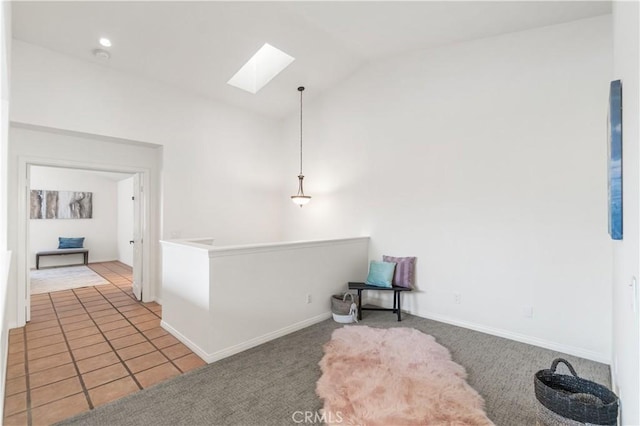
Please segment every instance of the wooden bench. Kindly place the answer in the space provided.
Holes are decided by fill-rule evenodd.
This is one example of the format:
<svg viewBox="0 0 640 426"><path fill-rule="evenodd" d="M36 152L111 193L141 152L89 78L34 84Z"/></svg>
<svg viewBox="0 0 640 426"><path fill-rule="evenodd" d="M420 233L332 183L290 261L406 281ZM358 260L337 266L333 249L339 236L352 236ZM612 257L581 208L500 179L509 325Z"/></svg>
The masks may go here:
<svg viewBox="0 0 640 426"><path fill-rule="evenodd" d="M358 320L362 320L362 310L367 310L390 311L397 313L397 321L401 321L401 292L412 291L412 289L404 287L394 286L388 288L375 286L360 282L348 282L348 288L352 290L357 290L358 298ZM387 308L378 308L362 307L362 291L366 290L389 291L394 291L394 304L393 309Z"/></svg>
<svg viewBox="0 0 640 426"><path fill-rule="evenodd" d="M40 251L36 253L36 269L39 269L40 256L45 256L66 255L75 254L83 254L84 258L84 265L88 265L88 259L89 253L88 249L82 248L70 248L68 249L60 249L45 251Z"/></svg>

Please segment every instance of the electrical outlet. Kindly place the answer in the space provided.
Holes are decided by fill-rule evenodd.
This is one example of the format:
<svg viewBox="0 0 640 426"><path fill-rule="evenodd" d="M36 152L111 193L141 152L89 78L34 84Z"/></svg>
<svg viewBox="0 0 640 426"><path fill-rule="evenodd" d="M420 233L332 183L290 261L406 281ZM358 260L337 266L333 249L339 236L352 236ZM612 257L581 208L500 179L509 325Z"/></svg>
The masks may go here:
<svg viewBox="0 0 640 426"><path fill-rule="evenodd" d="M312 298L311 294L307 294L306 297L306 303L308 304L312 303Z"/></svg>
<svg viewBox="0 0 640 426"><path fill-rule="evenodd" d="M533 307L531 306L524 306L523 309L523 316L526 318L533 318Z"/></svg>
<svg viewBox="0 0 640 426"><path fill-rule="evenodd" d="M461 294L459 292L455 292L454 295L454 303L457 304L461 304Z"/></svg>

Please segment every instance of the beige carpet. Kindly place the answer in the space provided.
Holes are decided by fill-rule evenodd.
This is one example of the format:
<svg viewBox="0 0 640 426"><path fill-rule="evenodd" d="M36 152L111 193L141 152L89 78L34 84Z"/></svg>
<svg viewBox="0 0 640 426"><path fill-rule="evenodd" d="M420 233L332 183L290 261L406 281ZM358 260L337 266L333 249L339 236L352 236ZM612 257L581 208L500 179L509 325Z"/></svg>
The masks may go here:
<svg viewBox="0 0 640 426"><path fill-rule="evenodd" d="M107 284L109 282L86 266L73 266L71 267L63 267L34 270L31 271L31 294L38 294L64 290L97 285Z"/></svg>
<svg viewBox="0 0 640 426"><path fill-rule="evenodd" d="M298 421L308 413L314 417L323 405L315 393L316 383L322 374L318 364L323 356L323 345L331 339L331 332L343 326L329 319L322 322L208 365L111 403L99 406L61 424L68 426L104 425L135 426L147 425L160 426L226 425L301 426L322 425L321 421L295 423L292 416ZM406 314L399 324L390 312L364 311L361 324L378 327L412 327L435 337L438 343L449 349L455 362L465 367L469 375L467 382L485 398L488 417L498 426L531 426L536 424L536 405L533 376L537 370L549 368L553 359L560 357L568 359L581 377L609 386L611 377L609 366L542 348Z"/></svg>

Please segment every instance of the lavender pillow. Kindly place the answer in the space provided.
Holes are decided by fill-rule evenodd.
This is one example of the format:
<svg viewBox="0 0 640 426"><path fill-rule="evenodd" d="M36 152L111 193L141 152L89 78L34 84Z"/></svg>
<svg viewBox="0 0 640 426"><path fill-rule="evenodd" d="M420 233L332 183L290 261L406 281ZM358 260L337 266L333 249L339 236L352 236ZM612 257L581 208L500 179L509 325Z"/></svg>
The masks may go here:
<svg viewBox="0 0 640 426"><path fill-rule="evenodd" d="M415 269L416 257L395 257L383 255L383 261L396 263L395 273L393 279L393 285L403 287L409 288L413 287L415 278Z"/></svg>

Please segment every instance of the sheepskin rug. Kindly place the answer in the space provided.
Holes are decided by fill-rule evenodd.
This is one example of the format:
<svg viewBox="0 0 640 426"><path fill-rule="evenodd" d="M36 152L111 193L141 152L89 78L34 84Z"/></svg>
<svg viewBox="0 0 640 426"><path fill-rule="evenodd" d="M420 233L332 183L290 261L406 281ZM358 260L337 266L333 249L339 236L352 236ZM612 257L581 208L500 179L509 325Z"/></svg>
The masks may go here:
<svg viewBox="0 0 640 426"><path fill-rule="evenodd" d="M365 326L346 326L334 331L331 339L324 347L325 354L319 364L323 373L317 383L316 392L324 402L323 415L328 424L343 425L394 425L493 425L483 410L484 400L466 381L466 370L452 360L448 350L437 343L433 337L411 328L376 329Z"/></svg>

